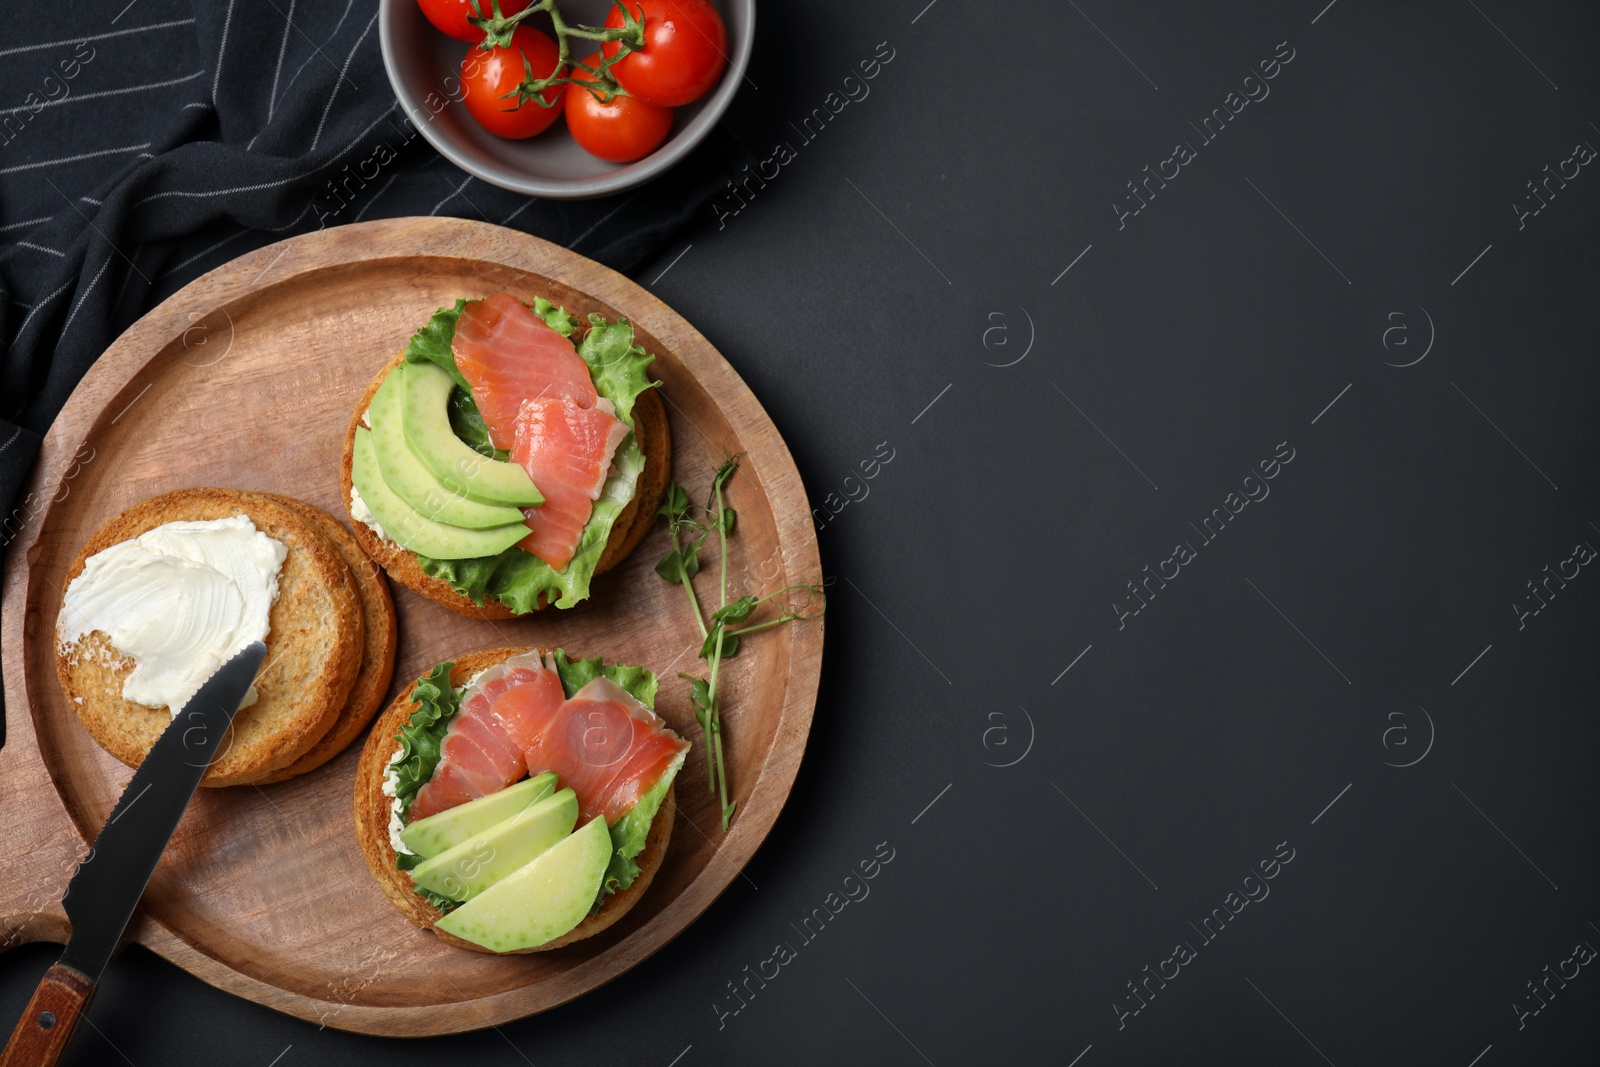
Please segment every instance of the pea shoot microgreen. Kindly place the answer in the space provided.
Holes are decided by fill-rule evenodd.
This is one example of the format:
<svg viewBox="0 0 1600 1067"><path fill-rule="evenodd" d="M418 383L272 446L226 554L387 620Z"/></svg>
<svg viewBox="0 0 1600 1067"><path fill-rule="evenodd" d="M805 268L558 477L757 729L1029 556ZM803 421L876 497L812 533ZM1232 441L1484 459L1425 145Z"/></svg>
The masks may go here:
<svg viewBox="0 0 1600 1067"><path fill-rule="evenodd" d="M738 457L730 457L719 466L712 480L707 502L703 507L694 505L688 492L675 482L669 486L657 514L666 519L671 547L654 568L663 579L683 587L703 640L698 655L709 664L705 678L680 672L678 677L690 683L690 699L705 740L709 791L720 800L722 830L728 830L737 804L729 800L718 683L722 662L738 653L743 637L790 622L818 617L823 613L826 581L815 585L794 584L762 596L749 594L728 600L728 538L737 525L737 512L726 504L726 487L738 469ZM718 550L718 605L707 618L692 580L701 570L700 551L712 534L716 534ZM776 616L760 622L748 622L762 607L798 590L809 594L808 604L782 603Z"/></svg>

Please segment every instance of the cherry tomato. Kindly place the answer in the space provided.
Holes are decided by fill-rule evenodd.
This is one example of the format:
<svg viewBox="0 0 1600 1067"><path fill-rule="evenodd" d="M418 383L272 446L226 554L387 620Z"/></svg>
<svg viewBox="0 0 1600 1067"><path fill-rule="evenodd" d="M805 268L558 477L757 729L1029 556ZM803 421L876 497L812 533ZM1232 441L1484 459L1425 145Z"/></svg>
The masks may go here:
<svg viewBox="0 0 1600 1067"><path fill-rule="evenodd" d="M524 55L536 76L550 76L559 65L559 52L556 44L544 33L532 27L518 26L514 32L511 47L497 47L486 52L476 45L469 47L462 64L461 75L466 106L477 122L490 132L502 137L517 139L531 137L549 128L562 113L558 104L566 85L558 85L545 89L541 96L553 106L543 107L530 100L516 107L516 97L506 98L525 78Z"/></svg>
<svg viewBox="0 0 1600 1067"><path fill-rule="evenodd" d="M483 39L485 33L467 21L468 17L479 14L473 8L472 0L417 0L422 12L433 25L442 32L456 39L475 42ZM500 0L500 10L503 15L514 14L528 7L532 0ZM493 0L479 0L483 16L493 15Z"/></svg>
<svg viewBox="0 0 1600 1067"><path fill-rule="evenodd" d="M641 101L663 107L676 107L692 102L706 93L718 80L726 64L727 36L723 19L708 0L633 0L629 8L644 24L643 50L628 53L609 69L619 84ZM623 26L622 12L613 5L605 25L616 30ZM608 58L622 49L620 43L612 41L602 47Z"/></svg>
<svg viewBox="0 0 1600 1067"><path fill-rule="evenodd" d="M637 160L651 153L665 141L672 124L673 112L671 108L652 105L632 96L618 95L603 104L587 89L573 84L566 95L565 110L569 129L577 143L591 154L610 162L625 163ZM570 76L578 82L591 82L596 79L580 62L572 67Z"/></svg>

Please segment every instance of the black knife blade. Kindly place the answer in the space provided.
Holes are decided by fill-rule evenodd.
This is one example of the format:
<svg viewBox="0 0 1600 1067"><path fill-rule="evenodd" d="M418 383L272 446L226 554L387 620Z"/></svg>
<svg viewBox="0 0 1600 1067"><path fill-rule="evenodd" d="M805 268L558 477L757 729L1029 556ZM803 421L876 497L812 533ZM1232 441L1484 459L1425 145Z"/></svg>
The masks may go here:
<svg viewBox="0 0 1600 1067"><path fill-rule="evenodd" d="M71 925L70 937L60 962L93 980L99 976L114 951L168 841L260 667L267 649L257 640L239 652L208 679L163 732L133 776L69 884L62 902Z"/></svg>

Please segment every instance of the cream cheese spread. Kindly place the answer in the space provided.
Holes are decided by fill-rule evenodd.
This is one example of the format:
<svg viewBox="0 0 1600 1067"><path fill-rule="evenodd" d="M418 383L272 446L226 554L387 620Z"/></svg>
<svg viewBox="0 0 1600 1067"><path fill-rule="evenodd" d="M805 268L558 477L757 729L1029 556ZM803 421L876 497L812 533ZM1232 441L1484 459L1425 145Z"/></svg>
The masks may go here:
<svg viewBox="0 0 1600 1067"><path fill-rule="evenodd" d="M174 717L217 669L250 642L267 638L270 612L279 594L279 576L288 548L259 530L245 514L226 519L170 522L94 554L67 587L58 626L58 641L65 646L96 630L104 632L115 649L136 662L123 687L124 700L150 707L167 707ZM252 686L240 706L253 704L257 695Z"/></svg>
<svg viewBox="0 0 1600 1067"><path fill-rule="evenodd" d="M352 484L350 492L350 513L352 518L366 526L381 539L387 541L393 541L379 524L378 520L360 494L358 489Z"/></svg>
<svg viewBox="0 0 1600 1067"><path fill-rule="evenodd" d="M389 839L392 847L397 854L414 854L403 842L401 835L404 825L401 818L401 801L397 794L397 762L404 753L404 745L396 747L386 768L381 792L390 799Z"/></svg>

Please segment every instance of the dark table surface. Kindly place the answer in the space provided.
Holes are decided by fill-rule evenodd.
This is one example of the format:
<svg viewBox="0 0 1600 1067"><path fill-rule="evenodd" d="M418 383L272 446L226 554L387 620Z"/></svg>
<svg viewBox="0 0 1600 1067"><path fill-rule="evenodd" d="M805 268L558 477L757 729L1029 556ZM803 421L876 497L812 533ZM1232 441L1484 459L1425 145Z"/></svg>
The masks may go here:
<svg viewBox="0 0 1600 1067"><path fill-rule="evenodd" d="M1117 4L1104 0L995 7L910 3L763 5L754 65L728 126L764 167L635 275L698 326L743 374L786 435L817 508L825 570L837 576L816 725L790 803L747 872L686 934L609 987L550 1013L477 1034L402 1043L319 1029L218 992L137 948L114 962L69 1062L308 1064L858 1063L1579 1064L1600 1052L1600 876L1596 797L1600 510L1596 430L1600 194L1596 9L1552 2ZM0 959L0 1013L8 1028L55 950L32 945ZM893 854L864 897L843 899L846 875L875 853ZM782 943L794 954L765 985L750 979ZM810 941L796 927L829 905L840 909ZM859 464L893 450L870 481Z"/></svg>

